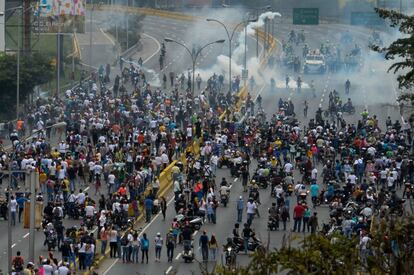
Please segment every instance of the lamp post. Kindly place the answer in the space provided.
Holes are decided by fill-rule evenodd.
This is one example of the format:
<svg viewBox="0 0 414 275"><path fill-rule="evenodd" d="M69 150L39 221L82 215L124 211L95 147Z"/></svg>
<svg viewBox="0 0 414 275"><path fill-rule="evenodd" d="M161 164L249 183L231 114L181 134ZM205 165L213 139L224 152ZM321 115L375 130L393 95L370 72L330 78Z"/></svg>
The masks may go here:
<svg viewBox="0 0 414 275"><path fill-rule="evenodd" d="M57 69L57 88L56 97L59 97L60 89L60 84L61 64L61 13L60 15L61 9L61 1L58 1L58 24L57 43L57 61L56 65Z"/></svg>
<svg viewBox="0 0 414 275"><path fill-rule="evenodd" d="M34 262L35 230L34 225L35 227L35 206L34 208L36 194L35 185L39 175L38 173L34 173L34 179L32 174L31 176L30 185L31 191L31 196L30 203L31 201L30 212L30 219L29 242L29 261ZM8 212L9 216L8 221L8 247L7 251L8 261L8 274L12 274L12 234L11 213L11 209L12 208L8 207ZM8 190L9 194L9 204L12 191L11 187L12 185L12 172L27 172L27 170L12 170L12 163L15 158L17 152L14 150L11 155L9 161L8 167L8 171L3 171L3 173L7 173L9 176L9 186ZM20 143L24 143L30 138L34 135L42 131L43 130L36 130L30 135L22 139ZM66 125L63 121L44 128L45 130L56 127L60 127Z"/></svg>
<svg viewBox="0 0 414 275"><path fill-rule="evenodd" d="M17 73L16 80L16 117L17 121L19 119L20 107L20 58L21 28L21 22L20 21L17 25L17 39L16 60L16 75ZM0 15L1 16L5 16L6 12L14 11L18 11L17 10L21 12L18 16L22 16L24 12L28 10L34 8L31 6L26 9L23 9L23 6L19 6L17 7L12 8L5 10ZM38 8L39 13L41 11L39 10L47 5L39 5ZM6 24L6 22L3 23Z"/></svg>
<svg viewBox="0 0 414 275"><path fill-rule="evenodd" d="M221 25L225 30L228 38L229 44L229 92L231 92L232 76L232 41L234 37L235 31L243 24L247 25L247 21L245 20L237 24L233 29L231 33L229 32L227 26L222 22L216 19L207 18L206 21L211 22L215 22ZM249 22L253 22L255 20L253 20Z"/></svg>
<svg viewBox="0 0 414 275"><path fill-rule="evenodd" d="M269 5L267 6L266 6L258 8L254 8L254 9L256 12L256 17L258 21L259 18L259 11L266 10L270 10L271 8L271 6ZM259 40L258 29L256 29L256 56L258 59L259 55Z"/></svg>
<svg viewBox="0 0 414 275"><path fill-rule="evenodd" d="M164 41L170 43L175 43L185 48L186 50L189 54L191 58L192 62L192 95L194 95L195 74L195 71L196 61L199 55L202 51L202 50L210 45L215 44L221 44L225 42L225 40L224 39L215 41L208 43L199 49L197 52L193 53L186 45L175 40L170 38L165 38Z"/></svg>

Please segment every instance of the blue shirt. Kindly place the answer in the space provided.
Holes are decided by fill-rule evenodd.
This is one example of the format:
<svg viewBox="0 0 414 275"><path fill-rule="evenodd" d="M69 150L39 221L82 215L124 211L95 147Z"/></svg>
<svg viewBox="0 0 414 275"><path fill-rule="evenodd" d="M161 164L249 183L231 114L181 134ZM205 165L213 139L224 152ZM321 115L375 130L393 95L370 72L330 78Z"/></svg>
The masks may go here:
<svg viewBox="0 0 414 275"><path fill-rule="evenodd" d="M152 209L153 205L153 200L149 198L146 198L144 202L146 209Z"/></svg>
<svg viewBox="0 0 414 275"><path fill-rule="evenodd" d="M26 199L28 198L22 197L20 197L16 199L17 205L18 203L19 208L24 208L24 203L30 200Z"/></svg>
<svg viewBox="0 0 414 275"><path fill-rule="evenodd" d="M311 197L317 197L319 193L319 186L316 184L312 184L310 188Z"/></svg>
<svg viewBox="0 0 414 275"><path fill-rule="evenodd" d="M244 201L242 200L238 200L237 205L237 210L243 210L244 208Z"/></svg>

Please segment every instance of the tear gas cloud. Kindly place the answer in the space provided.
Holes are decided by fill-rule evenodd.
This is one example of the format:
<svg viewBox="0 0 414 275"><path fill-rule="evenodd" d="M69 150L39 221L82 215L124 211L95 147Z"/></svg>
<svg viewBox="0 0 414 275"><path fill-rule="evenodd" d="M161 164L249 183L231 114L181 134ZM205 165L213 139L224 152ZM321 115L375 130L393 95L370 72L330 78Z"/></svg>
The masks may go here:
<svg viewBox="0 0 414 275"><path fill-rule="evenodd" d="M371 51L367 46L367 35L370 35L370 30L356 27L354 33L354 26L342 26L342 30L335 33L335 37L329 37L328 33L325 38L339 45L341 33L349 29L354 38L354 42L358 44L363 50L362 60L363 66L362 70L356 73L340 72L333 74L328 90L338 89L343 91L343 86L346 79L350 79L353 87L359 91L354 95L356 100L369 100L369 104L395 102L396 75L386 72L391 62L385 61L382 55ZM203 20L189 23L186 29L176 28L177 37L171 37L183 43L188 47L197 49L207 43L221 39L227 40L224 44L214 44L203 50L201 58L209 53L211 59L211 51L222 53L215 58L214 65L207 67L203 64L196 67L196 76L199 72L204 82L215 73L224 75L225 83L228 83L229 58L228 53L228 39L223 27L215 22L207 22ZM254 77L257 84L262 85L270 83L270 78L274 78L276 82L276 87L283 88L287 70L278 68L261 70L259 61L255 55L254 28L263 26L265 18L274 18L284 16L277 12L268 11L259 15L257 22L250 22L247 27L248 40L247 47L247 59L246 63L249 75ZM226 9L206 9L199 11L197 16L204 19L213 18L225 22L229 29L230 34L234 25L248 18L253 19L253 15L247 15L245 10L236 8ZM234 35L232 53L232 76L241 75L244 64L245 41L244 28L242 27ZM175 63L188 64L183 72L174 72L187 74L187 70L191 70L191 61L188 53L180 46L168 42L167 47L167 60L171 57L177 57ZM385 46L400 36L397 30L393 29L381 34ZM299 30L303 27L289 25L282 29L275 28L277 38L287 39L289 29ZM161 75L153 71L148 71L151 84L158 87L161 83ZM119 16L111 16L108 11L112 25L116 19L119 24L123 23L125 17ZM306 75L302 76L303 81L302 88L308 89L308 83L312 77ZM280 54L282 45L278 41L276 54ZM291 87L295 86L294 80L296 76L291 73ZM282 17L284 25L292 19ZM173 64L164 73L174 71ZM413 14L413 8L406 12ZM269 92L264 88L264 93ZM414 2L414 0L408 0L408 2ZM249 46L254 48L250 50Z"/></svg>

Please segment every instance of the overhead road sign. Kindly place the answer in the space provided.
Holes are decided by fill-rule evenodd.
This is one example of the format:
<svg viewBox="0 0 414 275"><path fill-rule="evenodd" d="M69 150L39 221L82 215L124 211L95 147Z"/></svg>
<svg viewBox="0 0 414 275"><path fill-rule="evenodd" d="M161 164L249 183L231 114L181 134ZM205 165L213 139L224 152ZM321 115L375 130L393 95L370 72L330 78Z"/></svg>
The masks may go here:
<svg viewBox="0 0 414 275"><path fill-rule="evenodd" d="M377 26L384 25L385 21L381 18L379 16L376 12L351 12L351 25L371 26Z"/></svg>
<svg viewBox="0 0 414 275"><path fill-rule="evenodd" d="M319 23L319 9L317 8L294 8L293 11L293 24L298 25L318 25Z"/></svg>

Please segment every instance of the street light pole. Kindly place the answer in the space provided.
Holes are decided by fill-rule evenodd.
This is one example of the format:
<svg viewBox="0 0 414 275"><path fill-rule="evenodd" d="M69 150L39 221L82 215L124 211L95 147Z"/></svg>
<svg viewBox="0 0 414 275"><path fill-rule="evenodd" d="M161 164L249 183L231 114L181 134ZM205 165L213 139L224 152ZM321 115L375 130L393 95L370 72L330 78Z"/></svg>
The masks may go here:
<svg viewBox="0 0 414 275"><path fill-rule="evenodd" d="M17 40L17 51L16 55L17 61L17 69L16 67L17 73L16 94L16 116L17 120L19 119L20 109L20 36L21 34L20 23L18 23Z"/></svg>
<svg viewBox="0 0 414 275"><path fill-rule="evenodd" d="M12 274L12 232L11 215L10 200L12 189L11 190L12 182L12 172L25 172L27 171L17 170L12 171L12 164L14 159L16 155L16 151L13 151L10 157L8 166L9 184L8 193L9 191L8 214L8 247L7 251L8 255L8 274ZM29 262L30 260L30 255L33 255L32 263L34 260L34 250L35 236L34 221L35 213L31 206L30 212L29 249ZM56 127L60 127L63 125L67 125L63 121L44 128L44 130ZM31 181L31 191L33 191L33 188L36 188L36 183L39 179L39 174L35 172L36 179L33 181ZM23 143L32 136L42 131L43 130L38 130L26 137L21 140L21 143ZM31 193L31 205L35 203L35 191Z"/></svg>
<svg viewBox="0 0 414 275"><path fill-rule="evenodd" d="M90 27L89 44L89 61L90 71L92 71L92 36L93 18L94 4L91 0L92 4L92 8L90 12Z"/></svg>
<svg viewBox="0 0 414 275"><path fill-rule="evenodd" d="M226 41L224 39L215 41L208 43L202 47L195 53L192 52L186 45L175 40L170 38L165 38L164 41L168 43L171 42L175 43L185 48L186 50L189 54L191 58L192 62L192 70L193 68L192 77L192 85L191 89L192 91L192 95L194 95L195 74L195 72L196 62L198 57L204 48L208 47L209 45L216 44L216 43L219 44L223 43Z"/></svg>
<svg viewBox="0 0 414 275"><path fill-rule="evenodd" d="M39 173L36 171L31 171L30 176L30 217L29 238L29 261L34 262L35 262L35 217L36 191L36 187L39 180Z"/></svg>
<svg viewBox="0 0 414 275"><path fill-rule="evenodd" d="M60 82L61 64L61 25L60 27L61 21L61 17L60 13L61 5L61 1L58 1L58 31L57 38L58 36L57 45L57 86L57 90L56 97L59 97L60 89Z"/></svg>
<svg viewBox="0 0 414 275"><path fill-rule="evenodd" d="M205 20L209 22L215 22L219 24L225 29L229 43L229 91L231 94L232 74L232 42L235 32L238 28L240 25L245 23L245 21L243 21L237 24L233 29L231 34L230 34L226 25L222 22L216 19L211 19L209 18Z"/></svg>

